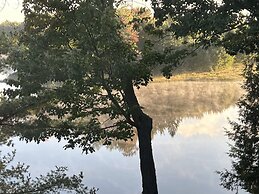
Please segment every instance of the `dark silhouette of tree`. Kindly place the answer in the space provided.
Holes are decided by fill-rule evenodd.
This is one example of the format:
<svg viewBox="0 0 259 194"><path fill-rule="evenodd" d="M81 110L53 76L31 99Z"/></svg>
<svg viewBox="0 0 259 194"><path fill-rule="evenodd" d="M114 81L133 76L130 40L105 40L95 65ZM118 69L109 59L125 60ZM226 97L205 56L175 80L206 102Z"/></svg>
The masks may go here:
<svg viewBox="0 0 259 194"><path fill-rule="evenodd" d="M14 158L14 152L13 152L0 158L0 193L11 194L23 194L34 193L32 194L40 193L44 194L45 193L55 193L68 192L72 192L80 194L95 194L97 190L95 189L89 189L82 184L83 175L82 174L70 176L67 175L67 168L63 167L56 167L56 169L51 171L44 176L42 175L33 179L30 175L29 171L29 167L24 164L20 163L14 166L10 164Z"/></svg>
<svg viewBox="0 0 259 194"><path fill-rule="evenodd" d="M20 35L15 47L8 53L8 65L17 72L17 80L7 80L7 83L15 88L4 90L5 99L1 101L0 112L0 121L1 129L7 131L11 130L28 141L34 140L38 142L43 141L52 136L69 141L65 148L81 147L85 153L94 152L93 143L102 140L105 145L109 145L114 140L126 140L133 137L132 128L136 128L138 137L143 190L144 194L158 194L151 141L153 124L152 118L144 112L135 94L134 88L145 86L152 80L152 69L158 64L163 64L163 75L169 78L172 74L172 68L179 65L181 60L192 52L187 49L176 49L173 42L168 42L166 46L159 50L155 49L151 39L144 42L141 49L130 41L125 40L122 31L125 27L118 16L115 5L121 1L107 0L71 0L65 1L55 0L51 1L25 0L23 6L25 16L24 31ZM163 36L166 31L165 27L155 28L152 22L144 28L155 35ZM140 27L144 20L137 18L134 28ZM107 117L112 125L107 126L102 120L103 116ZM176 36L185 36L186 33L181 33ZM175 22L164 25L170 27ZM201 41L206 36L198 36ZM171 32L170 37L175 36Z"/></svg>
<svg viewBox="0 0 259 194"><path fill-rule="evenodd" d="M3 154L2 150L3 146L8 147L12 147L13 143L10 138L11 134L4 133L0 129L0 189L0 193L5 194L26 194L31 193L35 194L42 193L42 194L49 193L62 193L66 192L82 194L95 194L98 189L89 189L82 183L83 179L83 174L68 176L66 167L56 167L56 169L49 172L45 175L41 175L38 177L33 178L29 171L29 166L25 165L26 164L20 162L15 165L13 161L15 157L16 151L8 152L10 153Z"/></svg>
<svg viewBox="0 0 259 194"><path fill-rule="evenodd" d="M139 148L143 190L143 194L158 194L157 188L156 177L151 144L152 118L144 113L135 94L134 87L146 86L152 79L151 69L160 58L154 51L151 44L145 46L141 52L132 42L124 39L122 31L125 27L118 16L115 6L121 1L107 0L71 0L65 1L55 0L51 1L25 0L23 4L23 11L25 15L24 30L20 33L15 47L8 52L7 64L16 71L17 79L10 79L5 82L14 87L4 90L5 99L1 100L0 113L0 120L1 130L11 131L28 141L42 142L52 136L67 140L66 148L73 148L78 145L85 153L94 152L93 143L102 140L105 145L109 144L114 140L127 140L133 136L132 129L136 127L138 134ZM112 125L106 126L102 120L103 117L107 117ZM135 28L143 23L138 19Z"/></svg>
<svg viewBox="0 0 259 194"><path fill-rule="evenodd" d="M258 1L226 0L220 1L206 0L185 1L187 0L171 1L164 0L160 1L152 0L155 11L156 18L159 18L158 23L163 23L167 17L171 17L174 22L168 30L173 32L178 36L188 35L196 38L195 44L207 47L213 44L224 46L228 53L233 55L240 53L249 55L254 60L248 60L246 64L244 88L247 92L238 104L240 109L238 122L231 122L233 128L227 131L227 135L233 142L229 154L232 159L232 169L220 172L222 184L225 188L232 190L239 186L252 194L259 193L259 118L258 89L259 81L258 77L259 73L258 56L259 41L258 40L259 31L258 14L259 5Z"/></svg>
<svg viewBox="0 0 259 194"><path fill-rule="evenodd" d="M234 142L230 146L229 156L233 159L232 162L232 167L230 170L226 170L219 173L221 177L221 185L230 190L237 190L238 193L239 186L240 187L250 193L255 194L259 193L259 107L259 92L258 88L259 78L258 63L255 59L253 62L248 63L246 72L245 73L246 80L243 86L247 93L241 99L238 103L239 109L239 118L237 122L231 122L232 130L227 131L228 138Z"/></svg>

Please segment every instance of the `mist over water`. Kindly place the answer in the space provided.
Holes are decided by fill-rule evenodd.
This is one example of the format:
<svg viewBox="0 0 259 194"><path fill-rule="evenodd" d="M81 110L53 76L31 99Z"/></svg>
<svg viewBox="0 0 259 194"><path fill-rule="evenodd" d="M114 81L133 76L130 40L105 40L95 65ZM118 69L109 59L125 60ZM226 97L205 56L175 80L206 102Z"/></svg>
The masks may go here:
<svg viewBox="0 0 259 194"><path fill-rule="evenodd" d="M235 104L243 92L240 87L240 83L234 82L164 82L162 83L153 83L136 91L141 104L146 112L153 118L154 125L153 136L153 150L155 159L159 191L160 194L226 194L231 192L225 190L219 186L219 177L214 171L221 170L230 166L230 161L226 153L228 149L227 143L228 141L224 134L224 128L229 128L228 119L235 120L238 116ZM113 142L111 146L105 148L100 144L96 144L97 152L88 155L82 154L80 149L68 150L63 150L63 146L66 142L58 142L53 138L40 144L20 142L16 137L14 141L17 152L15 160L31 165L30 170L33 176L43 174L57 166L68 166L70 174L76 174L83 170L85 177L85 183L90 187L94 186L99 188L99 194L141 194L141 180L139 167L138 148L137 136L133 136L133 141L123 142Z"/></svg>

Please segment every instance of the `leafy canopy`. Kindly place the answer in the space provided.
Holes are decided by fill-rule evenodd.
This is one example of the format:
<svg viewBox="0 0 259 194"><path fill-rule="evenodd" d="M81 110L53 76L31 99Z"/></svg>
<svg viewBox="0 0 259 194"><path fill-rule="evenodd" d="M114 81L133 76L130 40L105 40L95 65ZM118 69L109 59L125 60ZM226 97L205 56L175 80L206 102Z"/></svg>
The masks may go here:
<svg viewBox="0 0 259 194"><path fill-rule="evenodd" d="M233 55L239 53L247 54L251 57L246 63L246 69L245 74L246 80L243 86L247 92L238 104L240 109L238 122L232 122L232 129L227 132L228 137L234 142L230 149L229 156L233 159L232 164L232 169L223 172L219 172L221 176L221 183L226 189L233 190L239 186L249 192L254 194L259 192L259 163L259 137L258 100L259 96L258 89L258 77L259 67L258 60L259 54L258 45L259 47L258 35L259 31L258 14L259 5L257 0L246 1L238 0L223 0L220 3L212 0L201 0L189 1L185 0L173 1L164 0L160 1L153 0L153 4L158 22L161 23L168 17L172 17L174 22L169 26L168 30L173 32L178 36L184 36L188 35L195 38L196 44L201 45L206 47L213 44L224 46L228 53Z"/></svg>
<svg viewBox="0 0 259 194"><path fill-rule="evenodd" d="M147 85L151 79L151 67L154 62L149 60L149 56L138 51L133 43L124 39L122 31L125 27L118 15L114 6L114 1L92 0L75 0L63 1L57 0L47 1L27 0L22 3L25 16L24 29L19 35L19 42L17 47L11 49L7 62L17 74L18 79L10 79L5 81L16 89L4 89L5 100L1 100L0 113L0 123L2 129L15 129L16 133L28 140L43 141L52 136L68 140L68 147L80 146L85 152L94 151L91 144L104 138L104 144L108 144L114 139L128 139L133 135L131 129L134 125L131 114L133 107L129 107L125 101L125 87L130 84L137 86Z"/></svg>

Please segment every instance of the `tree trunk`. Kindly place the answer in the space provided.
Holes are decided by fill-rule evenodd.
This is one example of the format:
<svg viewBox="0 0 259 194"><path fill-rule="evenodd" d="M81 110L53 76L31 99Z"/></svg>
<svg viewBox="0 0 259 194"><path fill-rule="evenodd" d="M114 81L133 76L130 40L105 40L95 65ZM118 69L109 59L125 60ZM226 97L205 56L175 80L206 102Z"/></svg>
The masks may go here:
<svg viewBox="0 0 259 194"><path fill-rule="evenodd" d="M137 128L139 144L140 167L142 178L142 184L143 190L142 194L158 194L155 167L152 151L151 137L152 125L152 119L142 111L141 107L140 107L134 91L132 83L130 82L125 88L124 92L125 94L125 100L130 110L130 114L134 122L134 126Z"/></svg>
<svg viewBox="0 0 259 194"><path fill-rule="evenodd" d="M158 194L156 178L155 166L153 158L152 149L151 138L152 124L152 120L150 117L143 113L143 114L140 118L139 124L141 125L137 128L138 133L139 145L140 166L142 176L142 180L143 194Z"/></svg>

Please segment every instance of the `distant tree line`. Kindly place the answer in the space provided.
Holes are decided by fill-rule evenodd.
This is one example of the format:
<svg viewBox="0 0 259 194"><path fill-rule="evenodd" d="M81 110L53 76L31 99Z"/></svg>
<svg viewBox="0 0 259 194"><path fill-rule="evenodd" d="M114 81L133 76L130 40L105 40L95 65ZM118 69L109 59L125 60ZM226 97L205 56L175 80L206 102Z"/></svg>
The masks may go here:
<svg viewBox="0 0 259 194"><path fill-rule="evenodd" d="M191 72L206 72L215 71L234 68L236 64L237 65L243 64L243 59L247 56L243 55L239 55L239 57L232 56L228 54L224 48L219 46L211 46L207 48L200 48L185 58L182 63L174 73ZM152 18L150 10L141 10L140 8L130 9L127 7L122 7L117 10L117 13L120 17L125 27L121 32L123 37L131 44L138 48L139 50L143 50L144 42L150 39L158 39L157 36L151 36L146 29L150 23L154 24L155 20ZM14 45L17 39L16 32L23 30L23 23L11 22L7 21L0 24L0 54L6 54L10 49L11 45ZM163 52L167 46L168 42L174 43L176 49L179 48L179 50L190 47L190 42L193 42L195 40L190 40L191 38L187 36L183 38L177 39L172 35L169 39L167 34L163 39L158 41L159 43L153 47ZM153 72L155 75L159 74L159 68L154 68ZM142 24L137 27L134 24L135 21L142 22ZM189 43L187 44L186 39ZM145 22L143 23L143 19Z"/></svg>

